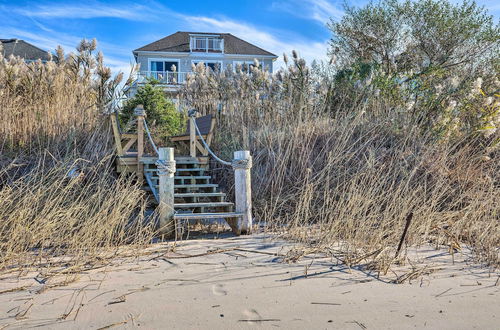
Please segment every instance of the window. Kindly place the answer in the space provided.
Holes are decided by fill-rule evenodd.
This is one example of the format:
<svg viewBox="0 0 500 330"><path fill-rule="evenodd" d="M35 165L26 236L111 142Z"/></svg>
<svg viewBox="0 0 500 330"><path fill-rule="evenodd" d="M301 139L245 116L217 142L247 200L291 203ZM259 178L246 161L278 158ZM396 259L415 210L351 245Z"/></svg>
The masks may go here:
<svg viewBox="0 0 500 330"><path fill-rule="evenodd" d="M195 41L196 41L195 44L196 45L195 49L197 49L202 50L206 48L206 41L208 41L204 38L196 38Z"/></svg>
<svg viewBox="0 0 500 330"><path fill-rule="evenodd" d="M168 72L179 71L178 62L176 61L151 61L150 63L151 68L150 68L152 72Z"/></svg>
<svg viewBox="0 0 500 330"><path fill-rule="evenodd" d="M211 69L212 71L216 72L220 72L222 69L222 62L220 61L195 61L191 62L195 65L198 65L199 63L203 63L205 67L207 67Z"/></svg>
<svg viewBox="0 0 500 330"><path fill-rule="evenodd" d="M255 67L255 62L253 61L235 61L234 60L233 65L235 71L237 66L241 66L241 70L244 72L251 73L251 68ZM258 67L261 68L262 68L262 64L260 61Z"/></svg>
<svg viewBox="0 0 500 330"><path fill-rule="evenodd" d="M216 40L213 38L209 38L208 41L208 48L214 50L217 48L216 45Z"/></svg>
<svg viewBox="0 0 500 330"><path fill-rule="evenodd" d="M215 36L191 36L190 45L191 51L198 52L223 52L223 39L219 37Z"/></svg>
<svg viewBox="0 0 500 330"><path fill-rule="evenodd" d="M151 71L159 72L163 72L164 70L164 62L156 61L152 61L151 64Z"/></svg>
<svg viewBox="0 0 500 330"><path fill-rule="evenodd" d="M148 77L153 78L160 81L164 83L176 83L179 78L179 60L169 60L155 59L150 61L150 72L148 72Z"/></svg>

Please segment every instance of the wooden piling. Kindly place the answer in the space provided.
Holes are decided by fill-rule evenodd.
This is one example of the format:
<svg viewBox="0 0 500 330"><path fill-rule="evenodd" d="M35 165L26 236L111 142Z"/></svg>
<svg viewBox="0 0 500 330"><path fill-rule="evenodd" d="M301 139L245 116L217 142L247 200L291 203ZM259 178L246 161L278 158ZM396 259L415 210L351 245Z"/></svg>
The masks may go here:
<svg viewBox="0 0 500 330"><path fill-rule="evenodd" d="M174 179L175 171L174 148L159 148L159 156L157 164L158 169L159 181L158 193L159 195L159 227L162 234L167 236L171 236L175 233L174 210Z"/></svg>
<svg viewBox="0 0 500 330"><path fill-rule="evenodd" d="M243 151L238 151L234 152L234 158L233 163L235 182L235 206L236 212L244 214L243 215L238 222L237 230L237 234L248 234L251 232L253 223L252 214L251 185L251 173L252 159L249 151L245 150Z"/></svg>
<svg viewBox="0 0 500 330"><path fill-rule="evenodd" d="M196 120L195 116L190 116L189 119L189 124L190 144L189 142L190 150L190 156L192 157L196 157L196 144L197 140L195 124L195 120Z"/></svg>
<svg viewBox="0 0 500 330"><path fill-rule="evenodd" d="M117 156L123 156L124 152L122 146L121 135L118 127L118 123L114 113L112 113L111 115L110 113L110 118L113 131L113 132L115 143L117 154Z"/></svg>
<svg viewBox="0 0 500 330"><path fill-rule="evenodd" d="M141 160L144 153L144 123L145 113L144 109L142 105L138 105L135 109L135 113L137 117L137 177L139 182L142 183L144 179L143 163L142 165Z"/></svg>

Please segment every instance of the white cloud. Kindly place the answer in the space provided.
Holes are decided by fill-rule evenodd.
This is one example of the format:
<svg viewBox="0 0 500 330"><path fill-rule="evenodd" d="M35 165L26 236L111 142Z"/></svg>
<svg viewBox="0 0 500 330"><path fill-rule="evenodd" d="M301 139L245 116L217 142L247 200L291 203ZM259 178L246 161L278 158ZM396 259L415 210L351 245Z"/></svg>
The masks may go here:
<svg viewBox="0 0 500 330"><path fill-rule="evenodd" d="M45 22L49 19L56 18L83 18L114 17L129 20L149 20L153 22L159 17L169 17L173 25L169 28L175 28L182 30L217 32L228 32L279 56L279 58L275 63L275 68L283 67L283 53L289 54L295 49L309 64L314 60L326 60L327 40L309 40L288 30L271 29L267 27L255 26L245 22L224 18L217 19L212 17L185 15L171 10L160 3L153 1L148 3L148 8L134 4L116 6L95 2L91 4L51 5L37 5L30 8L25 7L21 8L0 6L0 11L8 9L30 19L43 33L38 34L30 29L9 29L5 34L24 39L46 49L52 50L59 44L68 51L72 51L82 38L48 29L35 19ZM106 64L117 70L128 72L132 61L131 49L108 42L100 41L99 48L104 52ZM303 0L308 3L314 3L308 15L319 20L322 10L328 12L335 12L325 0ZM160 38L153 38L149 42Z"/></svg>
<svg viewBox="0 0 500 330"><path fill-rule="evenodd" d="M57 3L49 5L39 5L28 8L14 8L11 10L18 14L29 17L48 18L82 19L101 18L107 17L110 18L118 18L128 20L143 21L149 19L150 10L145 6L134 4L116 6L112 6L100 3L87 4L62 4Z"/></svg>
<svg viewBox="0 0 500 330"><path fill-rule="evenodd" d="M70 36L63 34L52 35L36 33L15 28L3 27L2 26L2 30L6 35L31 42L38 47L51 52L55 50L58 45L62 46L66 51L74 49L79 42L80 42L81 38Z"/></svg>
<svg viewBox="0 0 500 330"><path fill-rule="evenodd" d="M214 32L226 32L230 33L277 55L279 58L275 63L275 69L284 66L282 54L285 53L289 54L294 50L310 64L314 60L327 60L327 44L328 40L322 41L310 41L278 31L266 32L261 28L253 26L249 24L228 19L217 19L201 16L189 16L183 15L182 17L192 30Z"/></svg>
<svg viewBox="0 0 500 330"><path fill-rule="evenodd" d="M290 0L286 1L274 1L271 6L272 9L289 13L297 17L313 20L323 25L324 25L332 18L336 20L340 19L344 13L342 9L338 5L326 0Z"/></svg>
<svg viewBox="0 0 500 330"><path fill-rule="evenodd" d="M62 33L57 33L55 32L43 35L15 28L5 27L1 29L9 36L25 40L49 52L54 53L57 46L62 46L66 53L74 52L76 47L82 39L81 37L73 36ZM111 68L113 73L123 72L127 75L130 71L133 61L131 54L128 61L126 59L127 55L132 53L130 50L111 44L98 42L98 49L103 51L105 65Z"/></svg>

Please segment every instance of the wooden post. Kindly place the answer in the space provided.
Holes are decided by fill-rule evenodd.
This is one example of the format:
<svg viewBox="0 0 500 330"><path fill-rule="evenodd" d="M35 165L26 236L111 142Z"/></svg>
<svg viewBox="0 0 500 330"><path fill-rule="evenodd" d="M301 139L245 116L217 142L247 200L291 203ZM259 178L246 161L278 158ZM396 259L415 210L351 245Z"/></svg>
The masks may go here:
<svg viewBox="0 0 500 330"><path fill-rule="evenodd" d="M196 144L197 140L195 124L195 120L196 120L195 116L190 116L189 119L189 125L190 131L189 129L190 137L190 156L192 157L196 157Z"/></svg>
<svg viewBox="0 0 500 330"><path fill-rule="evenodd" d="M237 223L237 234L249 234L252 229L252 225L253 221L252 216L251 183L251 176L252 158L249 151L245 150L243 151L238 151L234 152L234 159L232 163L234 171L235 183L235 206L236 212L244 214Z"/></svg>
<svg viewBox="0 0 500 330"><path fill-rule="evenodd" d="M159 195L159 225L161 233L168 236L172 236L175 232L174 211L174 179L175 171L174 148L159 148L159 156L157 164L158 169L159 183L158 193Z"/></svg>
<svg viewBox="0 0 500 330"><path fill-rule="evenodd" d="M124 152L122 146L121 135L119 131L118 126L117 120L114 113L113 113L111 114L110 115L111 123L113 131L114 138L117 152L117 156L123 156Z"/></svg>
<svg viewBox="0 0 500 330"><path fill-rule="evenodd" d="M141 184L144 178L143 165L141 162L141 158L143 157L144 151L144 123L145 113L144 109L142 105L137 105L134 112L137 117L137 174L138 180Z"/></svg>

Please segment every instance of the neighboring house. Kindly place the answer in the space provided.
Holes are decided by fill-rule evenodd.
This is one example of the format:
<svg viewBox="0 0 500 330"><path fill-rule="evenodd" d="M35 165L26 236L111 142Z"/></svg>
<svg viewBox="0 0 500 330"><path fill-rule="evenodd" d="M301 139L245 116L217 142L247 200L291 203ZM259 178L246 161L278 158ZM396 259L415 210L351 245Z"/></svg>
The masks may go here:
<svg viewBox="0 0 500 330"><path fill-rule="evenodd" d="M23 40L17 39L0 39L2 46L1 52L4 58L8 58L12 55L20 57L24 59L28 63L40 60L43 62L46 62L50 60L50 56L48 52L41 49Z"/></svg>
<svg viewBox="0 0 500 330"><path fill-rule="evenodd" d="M137 83L144 83L148 76L159 80L168 92L175 92L185 81L187 74L192 73L192 65L202 62L213 70L226 70L230 64L233 68L237 65L242 65L243 70L249 70L256 58L263 69L273 72L273 63L278 57L267 51L228 33L177 32L133 51L136 62L141 65Z"/></svg>

